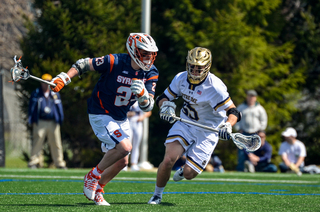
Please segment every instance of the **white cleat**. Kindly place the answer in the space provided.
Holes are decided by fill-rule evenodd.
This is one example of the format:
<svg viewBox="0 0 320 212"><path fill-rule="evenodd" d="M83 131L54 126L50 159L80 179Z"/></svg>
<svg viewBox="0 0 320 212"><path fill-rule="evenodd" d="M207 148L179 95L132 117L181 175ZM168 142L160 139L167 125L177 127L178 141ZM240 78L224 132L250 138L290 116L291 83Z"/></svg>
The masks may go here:
<svg viewBox="0 0 320 212"><path fill-rule="evenodd" d="M178 181L182 181L180 180L184 179L183 172L183 167L182 167L176 171L173 177L173 180L177 182Z"/></svg>
<svg viewBox="0 0 320 212"><path fill-rule="evenodd" d="M96 191L94 201L96 205L106 206L110 206L110 204L106 201L105 200L102 194L103 193L104 193L103 189L99 189L97 190Z"/></svg>
<svg viewBox="0 0 320 212"><path fill-rule="evenodd" d="M124 171L127 172L128 170L128 166L126 166L120 171Z"/></svg>
<svg viewBox="0 0 320 212"><path fill-rule="evenodd" d="M95 192L98 184L98 182L101 177L102 176L96 176L92 173L93 169L89 172L89 173L85 175L84 179L84 183L83 192L86 197L90 200L94 200L95 196Z"/></svg>
<svg viewBox="0 0 320 212"><path fill-rule="evenodd" d="M161 200L162 198L158 196L152 196L150 200L149 199L148 204L150 204L154 205L162 203L161 202Z"/></svg>
<svg viewBox="0 0 320 212"><path fill-rule="evenodd" d="M140 171L140 169L138 165L133 165L130 167L130 171Z"/></svg>

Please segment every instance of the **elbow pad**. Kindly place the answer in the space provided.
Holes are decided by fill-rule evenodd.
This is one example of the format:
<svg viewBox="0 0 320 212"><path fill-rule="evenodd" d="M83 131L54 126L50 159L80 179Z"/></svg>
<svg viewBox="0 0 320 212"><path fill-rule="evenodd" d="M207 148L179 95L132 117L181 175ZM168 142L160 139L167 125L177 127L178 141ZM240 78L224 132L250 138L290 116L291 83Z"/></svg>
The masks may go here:
<svg viewBox="0 0 320 212"><path fill-rule="evenodd" d="M237 122L239 122L240 121L242 116L241 112L238 111L237 108L232 108L228 110L226 114L227 114L228 117L231 113L232 114L235 115L237 118Z"/></svg>
<svg viewBox="0 0 320 212"><path fill-rule="evenodd" d="M71 66L74 68L78 71L79 76L80 76L84 73L90 71L89 58L84 58L86 59L81 58L83 59L80 59L74 64Z"/></svg>

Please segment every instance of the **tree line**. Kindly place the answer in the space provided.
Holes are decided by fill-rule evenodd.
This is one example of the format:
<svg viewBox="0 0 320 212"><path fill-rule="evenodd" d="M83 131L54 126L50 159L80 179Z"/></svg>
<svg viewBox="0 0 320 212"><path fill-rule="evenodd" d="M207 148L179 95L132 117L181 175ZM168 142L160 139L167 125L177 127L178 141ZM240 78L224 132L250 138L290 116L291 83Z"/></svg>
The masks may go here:
<svg viewBox="0 0 320 212"><path fill-rule="evenodd" d="M197 46L210 48L213 58L211 72L223 80L233 101L238 105L244 101L246 90L254 89L259 93L258 100L265 108L268 114L267 140L273 146L273 157L275 164L280 161L277 152L282 141L281 132L288 126L296 127L298 134L298 138L306 144L307 152L306 164L313 164L317 162L317 155L320 149L319 103L319 64L318 59L320 52L319 20L320 3L315 0L276 0L272 1L256 0L227 0L223 1L213 0L190 0L168 1L152 0L151 36L155 39L159 50L155 64L160 73L159 80L156 90L156 95L160 95L177 73L185 70L187 51ZM58 2L35 0L33 5L37 12L36 21L27 20L28 33L21 42L23 53L23 63L28 65L33 75L40 76L44 73L49 73L54 76L69 69L74 62L81 58L90 57L97 57L112 53L126 53L125 42L130 32L140 32L141 14L141 0L120 1L110 0L66 1L62 0ZM65 114L65 120L62 126L62 133L67 150L72 153L67 157L68 167L87 167L96 164L101 156L100 143L94 136L88 121L86 100L90 97L93 88L99 77L98 73L91 72L73 80L61 93ZM149 160L157 167L164 155L164 143L170 124L161 120L158 115L159 108L155 107L149 121ZM226 169L234 171L236 164L236 146L231 142L218 142L216 152L222 160ZM26 112L30 94L39 84L30 80L21 82L22 88L21 92L22 108ZM181 106L181 100L177 104Z"/></svg>

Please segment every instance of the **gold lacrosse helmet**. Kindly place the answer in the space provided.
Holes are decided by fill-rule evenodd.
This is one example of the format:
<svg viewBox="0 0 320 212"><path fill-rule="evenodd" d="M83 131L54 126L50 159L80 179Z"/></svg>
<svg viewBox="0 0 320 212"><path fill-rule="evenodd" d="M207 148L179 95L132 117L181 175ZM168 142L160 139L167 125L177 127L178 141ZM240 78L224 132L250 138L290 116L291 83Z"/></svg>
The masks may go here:
<svg viewBox="0 0 320 212"><path fill-rule="evenodd" d="M195 48L189 51L188 52L187 58L186 67L188 74L188 79L190 83L194 84L198 84L204 80L208 74L209 71L211 67L212 60L212 56L210 50L206 48L200 47L195 47Z"/></svg>

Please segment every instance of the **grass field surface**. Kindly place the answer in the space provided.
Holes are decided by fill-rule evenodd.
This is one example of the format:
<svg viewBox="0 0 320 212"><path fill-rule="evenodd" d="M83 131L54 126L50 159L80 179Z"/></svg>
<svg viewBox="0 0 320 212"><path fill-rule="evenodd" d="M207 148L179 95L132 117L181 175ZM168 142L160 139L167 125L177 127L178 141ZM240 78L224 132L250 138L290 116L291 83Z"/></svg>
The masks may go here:
<svg viewBox="0 0 320 212"><path fill-rule="evenodd" d="M166 186L161 205L148 205L147 203L154 191L156 172L122 172L104 188L104 197L112 206L96 206L92 201L88 201L82 193L83 183L83 177L90 169L71 169L67 170L47 169L38 169L34 170L26 169L0 168L0 211L93 211L229 211L320 211L320 176L305 174L300 177L294 174L242 173L235 172L217 173L203 173L191 181L183 180L179 182L169 181Z"/></svg>

